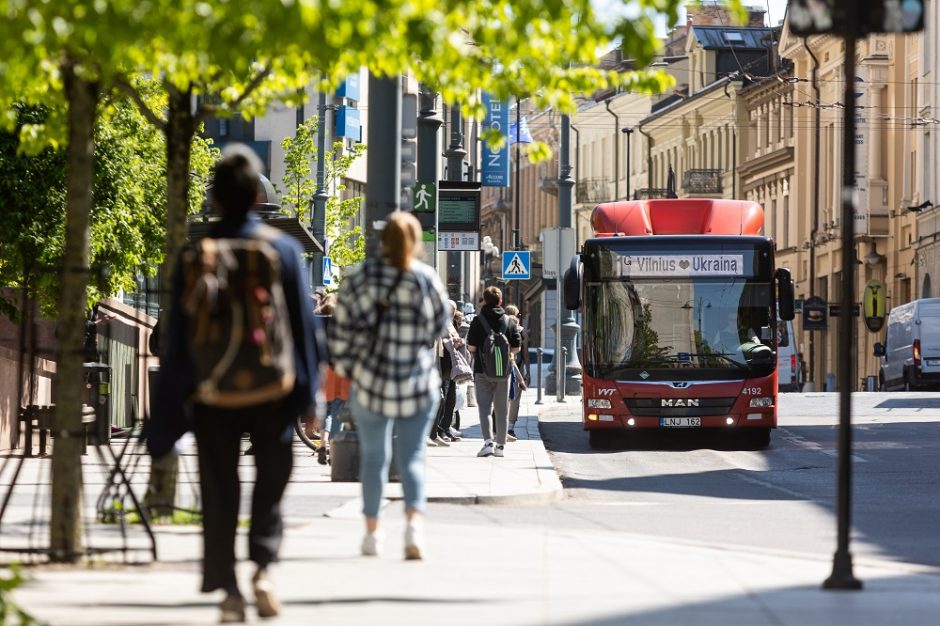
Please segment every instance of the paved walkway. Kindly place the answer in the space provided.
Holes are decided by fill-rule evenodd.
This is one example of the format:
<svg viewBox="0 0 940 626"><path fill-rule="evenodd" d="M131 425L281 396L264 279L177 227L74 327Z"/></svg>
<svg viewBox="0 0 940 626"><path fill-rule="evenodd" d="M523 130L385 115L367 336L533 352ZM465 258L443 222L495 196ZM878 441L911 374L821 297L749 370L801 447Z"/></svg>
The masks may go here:
<svg viewBox="0 0 940 626"><path fill-rule="evenodd" d="M864 593L823 593L818 584L829 573L831 554L796 554L779 550L657 539L632 533L631 529L583 531L521 522L496 525L488 521L487 507L433 506L428 528L429 558L421 562L403 562L403 519L397 506L387 507L384 516L389 538L385 555L370 559L357 555L361 529L355 485L327 483L324 469L307 456L300 458L286 500L288 526L282 560L273 573L286 607L284 616L271 624L322 624L613 625L733 624L778 626L933 625L940 614L940 571L871 559L857 565L855 573L867 583ZM98 560L84 568L30 567L30 582L15 592L14 599L45 623L67 626L168 625L210 624L216 621L218 596L198 594L200 531L192 527L164 527L159 530L160 563L129 567ZM508 446L506 459L476 459L480 441L472 439L448 448L432 449L429 459L429 492L441 502L498 502L526 508L528 499L544 500L558 497L559 484L539 439L534 417L524 424L529 438ZM16 498L14 531L31 507ZM315 501L329 501L327 514L309 515ZM245 563L239 573L246 584L252 570ZM3 543L9 542L8 523L4 522ZM33 488L43 471L32 470ZM101 477L88 470L90 483Z"/></svg>

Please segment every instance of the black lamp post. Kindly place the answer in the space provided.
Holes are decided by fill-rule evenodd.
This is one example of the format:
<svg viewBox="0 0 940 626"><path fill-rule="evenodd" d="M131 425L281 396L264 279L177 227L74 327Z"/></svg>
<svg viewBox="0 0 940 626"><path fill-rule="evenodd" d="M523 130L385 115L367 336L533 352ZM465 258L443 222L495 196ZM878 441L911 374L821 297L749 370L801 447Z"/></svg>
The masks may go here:
<svg viewBox="0 0 940 626"><path fill-rule="evenodd" d="M631 145L630 141L633 129L629 127L625 127L620 130L626 135L626 194L625 196L626 200L630 200L631 196Z"/></svg>

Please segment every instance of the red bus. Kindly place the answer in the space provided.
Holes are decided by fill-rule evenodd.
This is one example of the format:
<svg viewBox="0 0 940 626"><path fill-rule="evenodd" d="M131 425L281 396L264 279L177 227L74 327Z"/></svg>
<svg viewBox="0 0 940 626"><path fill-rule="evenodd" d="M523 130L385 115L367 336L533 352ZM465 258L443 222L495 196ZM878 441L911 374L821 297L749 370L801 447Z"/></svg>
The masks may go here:
<svg viewBox="0 0 940 626"><path fill-rule="evenodd" d="M591 221L596 236L586 241L565 277L565 305L582 311L583 423L592 447L605 447L612 433L643 429L719 429L735 431L753 447L766 447L776 423L777 373L776 344L777 319L793 320L793 284L788 270L774 267L774 242L763 235L763 211L757 203L736 200L668 199L617 202L596 206Z"/></svg>

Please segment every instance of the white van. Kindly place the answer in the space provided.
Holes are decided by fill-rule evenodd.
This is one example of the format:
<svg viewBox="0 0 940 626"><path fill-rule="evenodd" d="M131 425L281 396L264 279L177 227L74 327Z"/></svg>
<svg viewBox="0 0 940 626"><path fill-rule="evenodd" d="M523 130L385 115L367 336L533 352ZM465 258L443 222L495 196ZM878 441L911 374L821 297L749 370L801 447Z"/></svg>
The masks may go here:
<svg viewBox="0 0 940 626"><path fill-rule="evenodd" d="M796 338L794 334L792 321L786 321L777 319L777 358L778 392L794 392L799 391L801 377Z"/></svg>
<svg viewBox="0 0 940 626"><path fill-rule="evenodd" d="M892 308L888 316L885 344L875 343L875 356L882 357L879 376L880 389L885 390L912 390L920 388L940 389L940 298L925 298Z"/></svg>

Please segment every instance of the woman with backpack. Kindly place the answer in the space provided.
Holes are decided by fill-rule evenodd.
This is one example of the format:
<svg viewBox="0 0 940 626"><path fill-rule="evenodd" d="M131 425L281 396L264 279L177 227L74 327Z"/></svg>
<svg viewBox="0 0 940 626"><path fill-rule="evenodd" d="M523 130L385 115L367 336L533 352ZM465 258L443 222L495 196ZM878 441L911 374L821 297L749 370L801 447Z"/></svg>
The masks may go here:
<svg viewBox="0 0 940 626"><path fill-rule="evenodd" d="M507 439L507 429L509 390L512 356L521 349L521 334L516 324L506 315L502 305L502 291L494 285L485 289L483 294L484 304L479 314L471 322L466 341L474 358L474 382L476 389L480 423L484 444L477 456L482 457L492 456L499 457L505 456L504 450ZM494 413L495 434L491 427L489 418L491 407Z"/></svg>
<svg viewBox="0 0 940 626"><path fill-rule="evenodd" d="M360 439L360 478L362 486L366 532L361 545L362 555L375 557L381 551L384 537L379 525L379 509L388 473L394 434L395 455L403 487L407 522L405 537L405 559L422 559L424 554L423 517L425 506L425 468L426 442L440 398L440 378L434 344L442 336L449 321L448 298L434 270L416 258L422 247L421 225L411 213L397 211L390 214L381 236L381 256L367 260L349 271L341 284L332 323L328 331L328 343L336 372L353 380L348 404Z"/></svg>

